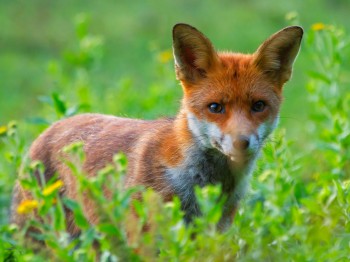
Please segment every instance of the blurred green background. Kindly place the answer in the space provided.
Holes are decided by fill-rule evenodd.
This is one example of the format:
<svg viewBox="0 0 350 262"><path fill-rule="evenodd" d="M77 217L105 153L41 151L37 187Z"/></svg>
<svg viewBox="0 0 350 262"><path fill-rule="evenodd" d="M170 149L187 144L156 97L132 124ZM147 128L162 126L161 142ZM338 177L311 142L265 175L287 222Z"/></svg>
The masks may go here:
<svg viewBox="0 0 350 262"><path fill-rule="evenodd" d="M237 1L222 0L134 1L30 0L14 1L0 0L0 258L2 243L11 243L7 235L1 233L2 225L7 225L9 206L13 184L24 164L29 145L37 135L52 122L76 113L94 112L149 119L176 114L181 96L181 88L175 78L171 49L172 42L171 31L174 24L182 22L191 24L208 36L218 50L229 50L251 54L267 37L286 26L296 24L303 26L307 34L295 65L293 78L285 87L280 126L284 128L276 131L256 169L259 173L253 181L253 196L246 206L246 211L235 223L239 225L233 239L223 242L242 244L241 239L249 239L240 252L244 253L253 250L251 257L261 257L259 251L268 256L283 251L281 256L292 251L296 261L307 261L297 257L315 256L310 261L348 261L333 258L334 254L346 254L349 241L349 201L345 200L349 190L349 126L348 122L349 92L346 88L350 82L349 39L339 28L349 32L350 0L301 0L291 1L253 0ZM328 30L318 30L312 26L318 23Z"/></svg>
<svg viewBox="0 0 350 262"><path fill-rule="evenodd" d="M64 96L68 103L74 104L78 96L81 103L88 104L83 111L90 111L134 117L147 118L174 114L178 107L181 91L175 79L172 60L167 58L171 48L171 29L174 24L180 22L188 23L196 27L208 36L218 50L231 50L246 53L253 52L263 40L273 33L287 25L296 23L308 30L312 24L319 22L350 27L349 18L350 2L346 0L329 0L265 1L257 0L235 1L202 1L198 0L160 1L110 1L50 1L46 0L14 1L0 0L0 127L13 119L30 126L38 116L45 114L45 105L37 98L57 92ZM285 87L285 101L281 115L281 124L287 127L287 136L298 137L297 126L305 121L307 108L305 85L308 70L314 66L303 49L296 63L293 80ZM97 52L98 60L88 71L72 71L68 62L58 69L55 61L70 61L70 53L79 48L75 26L82 17L81 13L87 14L90 22L89 33L101 37L96 40L103 43ZM75 74L72 78L80 83L70 86L59 75L59 70L66 70L67 74ZM33 131L35 136L39 131Z"/></svg>

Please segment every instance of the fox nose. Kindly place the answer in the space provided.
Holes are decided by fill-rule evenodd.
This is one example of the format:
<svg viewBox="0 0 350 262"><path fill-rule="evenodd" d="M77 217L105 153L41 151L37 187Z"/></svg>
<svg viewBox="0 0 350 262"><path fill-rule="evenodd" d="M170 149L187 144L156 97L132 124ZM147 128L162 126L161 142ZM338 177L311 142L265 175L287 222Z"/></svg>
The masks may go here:
<svg viewBox="0 0 350 262"><path fill-rule="evenodd" d="M243 135L239 136L238 136L236 140L234 141L233 146L238 150L243 151L241 150L246 150L249 146L250 142L249 141L249 137L245 136L241 136Z"/></svg>

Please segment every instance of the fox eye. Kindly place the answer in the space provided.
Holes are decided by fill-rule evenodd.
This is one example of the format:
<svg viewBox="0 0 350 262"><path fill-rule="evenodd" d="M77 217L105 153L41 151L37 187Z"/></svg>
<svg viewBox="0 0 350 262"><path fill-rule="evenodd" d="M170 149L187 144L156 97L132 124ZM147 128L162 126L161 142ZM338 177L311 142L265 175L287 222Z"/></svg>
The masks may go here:
<svg viewBox="0 0 350 262"><path fill-rule="evenodd" d="M218 103L210 103L212 104L208 104L210 105L208 106L211 113L216 113L216 114L220 113L224 113L225 111L225 110L224 106Z"/></svg>
<svg viewBox="0 0 350 262"><path fill-rule="evenodd" d="M255 112L263 112L266 106L266 104L262 101L260 100L256 102L252 105L252 111Z"/></svg>

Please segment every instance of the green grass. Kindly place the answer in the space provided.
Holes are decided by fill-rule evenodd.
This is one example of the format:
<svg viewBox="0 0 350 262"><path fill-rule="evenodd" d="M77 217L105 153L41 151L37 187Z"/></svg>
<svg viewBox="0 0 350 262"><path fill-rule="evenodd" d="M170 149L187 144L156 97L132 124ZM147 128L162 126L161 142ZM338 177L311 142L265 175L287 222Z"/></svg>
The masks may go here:
<svg viewBox="0 0 350 262"><path fill-rule="evenodd" d="M349 261L350 235L350 123L349 66L350 44L348 17L349 3L345 1L306 1L284 2L266 1L222 2L196 1L159 2L102 1L98 3L83 1L68 1L50 2L37 0L12 2L0 1L0 70L1 74L0 99L0 239L0 260L7 256L10 248L18 261L44 261L48 259L93 261L96 254L91 247L93 241L98 241L103 249L103 259L178 261L285 261ZM251 52L269 35L287 25L297 23L305 27L306 33L301 52L296 62L294 76L285 89L285 101L281 115L280 127L266 147L254 175L251 192L243 202L232 226L226 234L215 232L214 224L221 210L216 202L219 188L206 188L197 192L205 215L192 226L186 228L183 223L178 201L154 208L155 201L161 201L151 192L145 192L145 204L133 203L142 220L134 227L140 231L143 222L150 217L156 226L152 232L142 235L130 245L126 240L125 222L131 191L119 189L108 202L99 190L108 176L110 182L107 186L118 187L125 165L123 158L116 159L116 168L105 169L96 180L89 180L76 173L83 190L88 190L101 208L102 223L91 227L81 214L81 203L59 198L57 204L52 203L57 191L45 196L34 180L28 179L25 185L35 192L36 201L44 204L38 208L45 223L36 226L41 228L48 247L37 253L22 239L23 232L8 224L7 217L11 191L19 170L25 168L29 174L32 167L23 164L28 147L34 138L52 122L73 114L90 111L133 117L150 118L175 114L181 97L181 89L174 76L172 60L161 61L160 57L171 49L171 27L177 22L189 22L208 35L218 49ZM63 205L73 210L83 233L80 238L71 241L65 232ZM311 30L311 25L321 21L327 26L321 31ZM70 149L73 154L81 155L78 146ZM293 18L286 21L286 14ZM195 241L191 236L196 233Z"/></svg>

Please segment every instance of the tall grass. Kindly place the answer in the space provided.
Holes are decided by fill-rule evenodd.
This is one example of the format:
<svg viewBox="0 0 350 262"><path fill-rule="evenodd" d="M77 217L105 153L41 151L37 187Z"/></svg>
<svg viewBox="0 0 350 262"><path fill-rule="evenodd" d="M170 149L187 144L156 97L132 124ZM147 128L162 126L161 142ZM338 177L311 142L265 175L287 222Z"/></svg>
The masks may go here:
<svg viewBox="0 0 350 262"><path fill-rule="evenodd" d="M333 26L318 24L309 30L304 43L316 66L310 71L307 86L312 112L307 123L294 127L304 129L309 143L300 150L285 138L285 130L281 127L267 143L253 178L251 191L242 204L232 226L224 233L217 232L215 226L221 214L221 205L219 200L220 188L212 186L195 190L203 215L190 225L184 225L179 199L165 205L153 191L142 188L125 189L121 187L128 161L121 155L115 156L113 163L101 170L96 178L86 178L81 166L84 160L84 154L80 144L73 144L65 149L74 161L68 159L66 163L79 183L79 195L88 194L94 201L100 215L100 221L94 225L89 224L82 210L81 196L74 200L59 196L58 191L62 185L60 181L53 179L41 187L33 174L34 169L44 170L40 163L26 163L26 146L29 142L23 140L18 133L22 131L13 121L0 128L1 141L11 172L26 174L21 180L22 185L33 193L33 202L24 202L17 212L26 213L29 217L25 228L21 229L6 223L5 215L9 202L10 186L1 180L0 188L5 194L0 196L1 208L0 260L43 261L49 259L62 261L95 261L97 256L103 261L302 261L350 261L350 122L349 117L350 95L346 88L349 70L342 67L342 61L349 53L349 38L343 30ZM102 38L88 33L86 17L78 17L76 30L78 42L77 49L66 54L61 60L50 63L47 74L57 86L51 96L40 98L46 105L41 117L31 119L39 131L55 120L92 109L99 98L91 92L89 74L101 57ZM159 70L164 80L154 83L154 93L140 105L142 111L156 104L159 97L170 100L179 94L172 81L166 79L173 79L172 67L166 52L157 55L164 65ZM119 83L122 87L116 97L107 97L106 105L117 101L122 107L134 102L132 92L129 88L129 80L125 79ZM81 235L73 237L67 234L64 209L72 210L77 225L81 230ZM39 231L31 237L44 241L46 246L39 248L23 236L30 225ZM131 197L137 190L143 193L143 202L138 202ZM113 195L107 200L100 188L109 188ZM130 207L138 214L139 220L130 219ZM16 178L1 173L2 178L8 178L11 186ZM131 230L137 234L128 240L127 233ZM141 232L146 223L150 226L149 232ZM159 86L166 88L159 94Z"/></svg>

